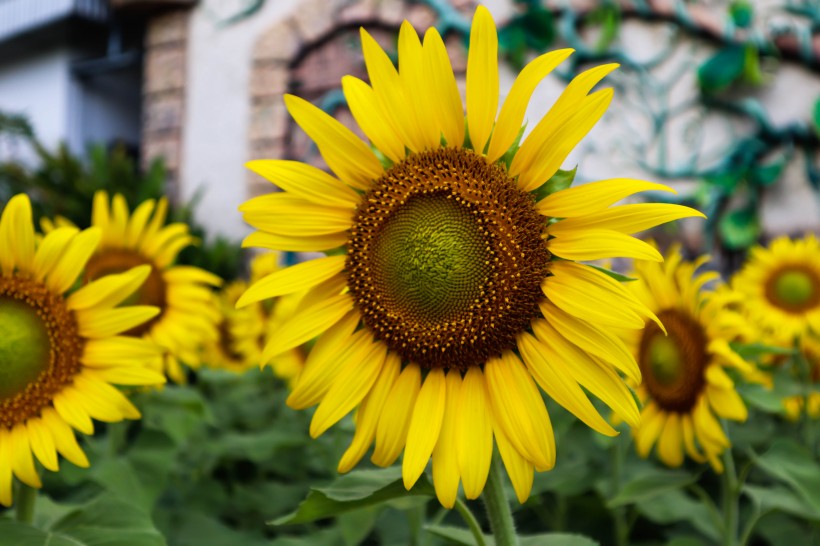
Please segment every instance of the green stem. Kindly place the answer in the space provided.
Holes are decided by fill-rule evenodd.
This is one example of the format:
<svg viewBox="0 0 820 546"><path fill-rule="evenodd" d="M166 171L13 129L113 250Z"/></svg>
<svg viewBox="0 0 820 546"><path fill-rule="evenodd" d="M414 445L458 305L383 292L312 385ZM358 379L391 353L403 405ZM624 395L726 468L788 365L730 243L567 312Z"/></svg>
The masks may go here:
<svg viewBox="0 0 820 546"><path fill-rule="evenodd" d="M627 443L621 438L617 438L610 444L611 472L611 486L610 497L613 498L620 492L621 484L624 454L624 449L621 444ZM613 516L615 527L615 544L618 546L628 546L629 527L626 520L626 508L622 506L613 509Z"/></svg>
<svg viewBox="0 0 820 546"><path fill-rule="evenodd" d="M501 464L499 456L493 456L488 479L482 496L490 524L497 546L518 546L518 540L509 503L506 498L501 477Z"/></svg>
<svg viewBox="0 0 820 546"><path fill-rule="evenodd" d="M731 448L725 450L723 455L724 465L724 471L722 477L722 491L724 526L724 538L723 542L724 546L737 546L738 520L738 500L739 490L734 461Z"/></svg>
<svg viewBox="0 0 820 546"><path fill-rule="evenodd" d="M37 490L21 482L20 481L15 502L16 520L23 523L31 524L33 521L37 496Z"/></svg>
<svg viewBox="0 0 820 546"><path fill-rule="evenodd" d="M474 538L476 546L486 546L486 543L483 532L479 523L472 512L466 504L461 498L456 498L455 507L468 527Z"/></svg>
<svg viewBox="0 0 820 546"><path fill-rule="evenodd" d="M111 457L118 457L126 445L126 444L129 421L122 421L122 422L110 423L107 428L108 452Z"/></svg>

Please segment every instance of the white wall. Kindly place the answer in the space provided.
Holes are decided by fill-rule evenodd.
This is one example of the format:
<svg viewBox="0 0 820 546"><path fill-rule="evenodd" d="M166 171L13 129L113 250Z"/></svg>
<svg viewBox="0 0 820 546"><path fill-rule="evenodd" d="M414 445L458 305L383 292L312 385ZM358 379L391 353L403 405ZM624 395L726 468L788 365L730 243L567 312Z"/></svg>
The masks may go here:
<svg viewBox="0 0 820 546"><path fill-rule="evenodd" d="M0 110L7 112L21 113L27 116L41 141L48 147L54 147L68 136L69 110L69 67L70 51L66 48L46 51L18 57L14 59L0 58Z"/></svg>
<svg viewBox="0 0 820 546"><path fill-rule="evenodd" d="M250 232L237 210L238 206L246 200L246 171L243 165L248 159L249 86L253 46L264 31L292 12L298 4L296 0L281 0L265 2L262 9L249 18L228 26L220 26L220 22L243 6L242 2L218 0L204 0L198 4L191 19L188 46L188 72L183 152L181 170L181 190L183 199L189 199L201 188L206 189L196 213L197 220L208 226L210 233L218 233L238 239Z"/></svg>

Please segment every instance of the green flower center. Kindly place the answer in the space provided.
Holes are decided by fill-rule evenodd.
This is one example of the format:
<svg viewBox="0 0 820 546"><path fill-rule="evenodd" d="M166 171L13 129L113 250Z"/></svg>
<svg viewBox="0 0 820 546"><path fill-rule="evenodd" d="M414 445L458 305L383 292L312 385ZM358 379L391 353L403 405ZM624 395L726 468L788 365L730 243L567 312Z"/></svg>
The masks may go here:
<svg viewBox="0 0 820 546"><path fill-rule="evenodd" d="M695 405L705 385L705 371L710 361L706 348L708 341L704 328L687 313L679 309L665 309L656 314L667 329L667 335L653 322L648 323L643 331L640 344L638 361L643 377L643 383L653 400L663 409L670 412L688 413Z"/></svg>
<svg viewBox="0 0 820 546"><path fill-rule="evenodd" d="M55 395L72 383L82 367L80 360L84 349L84 339L80 337L75 315L67 308L61 295L52 293L45 285L32 279L0 276L0 427L10 428L31 418L39 416L43 408L50 406Z"/></svg>
<svg viewBox="0 0 820 546"><path fill-rule="evenodd" d="M675 339L671 337L663 335L663 333L656 333L650 340L648 346L648 363L654 378L659 384L667 386L672 385L679 380L680 375L685 371L684 356Z"/></svg>
<svg viewBox="0 0 820 546"><path fill-rule="evenodd" d="M772 276L767 286L766 292L771 303L778 307L791 312L801 312L816 306L820 301L820 281L812 271L798 267L791 267L782 270Z"/></svg>
<svg viewBox="0 0 820 546"><path fill-rule="evenodd" d="M5 400L25 389L27 385L35 381L40 374L48 368L50 360L50 344L48 332L42 319L33 308L21 301L3 296L0 300L0 400Z"/></svg>
<svg viewBox="0 0 820 546"><path fill-rule="evenodd" d="M403 309L409 314L434 322L456 318L468 309L471 303L481 296L482 287L486 285L492 270L489 261L487 238L473 214L446 195L412 197L386 224L372 251L373 264L381 273L379 280L385 297L385 305Z"/></svg>
<svg viewBox="0 0 820 546"><path fill-rule="evenodd" d="M346 266L349 288L365 323L377 337L405 359L427 367L462 368L482 364L489 358L515 347L515 339L540 313L537 303L544 297L539 286L548 273L549 256L543 236L547 221L534 207L534 197L518 188L502 166L488 163L484 157L462 148L442 148L409 156L386 172L362 198L351 228Z"/></svg>

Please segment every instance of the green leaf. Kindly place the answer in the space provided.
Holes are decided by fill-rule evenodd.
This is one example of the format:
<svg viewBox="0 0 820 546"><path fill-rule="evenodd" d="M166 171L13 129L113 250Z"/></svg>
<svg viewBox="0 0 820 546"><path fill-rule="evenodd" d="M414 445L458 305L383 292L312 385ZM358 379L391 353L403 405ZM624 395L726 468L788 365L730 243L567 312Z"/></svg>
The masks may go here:
<svg viewBox="0 0 820 546"><path fill-rule="evenodd" d="M704 177L705 182L711 186L713 186L723 190L723 192L728 194L733 192L743 177L744 173L736 171L720 171L716 172L712 172Z"/></svg>
<svg viewBox="0 0 820 546"><path fill-rule="evenodd" d="M759 237L761 232L761 227L755 207L747 207L728 212L720 220L718 228L723 242L726 247L733 250L740 250L748 248L755 244Z"/></svg>
<svg viewBox="0 0 820 546"><path fill-rule="evenodd" d="M567 533L546 533L542 534L525 536L520 536L520 546L596 546L600 543L582 535Z"/></svg>
<svg viewBox="0 0 820 546"><path fill-rule="evenodd" d="M706 536L717 542L721 532L715 527L714 518L715 514L710 512L709 507L702 503L691 498L678 489L672 489L651 498L643 500L637 504L638 511L645 517L653 522L664 525L668 525L679 522L686 522Z"/></svg>
<svg viewBox="0 0 820 546"><path fill-rule="evenodd" d="M794 349L774 346L758 343L752 343L748 344L740 343L732 343L731 346L733 350L745 360L753 360L763 356L780 355L791 356L795 354Z"/></svg>
<svg viewBox="0 0 820 546"><path fill-rule="evenodd" d="M154 526L149 515L110 495L105 495L84 506L72 511L46 529L40 529L13 521L0 521L0 536L3 544L12 544L16 546L42 546L46 544L50 546L163 546L167 543Z"/></svg>
<svg viewBox="0 0 820 546"><path fill-rule="evenodd" d="M609 269L605 268L592 264L584 264L594 269L595 269L620 282L630 282L638 280L637 278L624 275Z"/></svg>
<svg viewBox="0 0 820 546"><path fill-rule="evenodd" d="M609 508L613 508L647 500L669 491L685 487L696 481L698 475L675 471L667 471L663 472L656 472L638 477L626 484L621 489L607 504Z"/></svg>
<svg viewBox="0 0 820 546"><path fill-rule="evenodd" d="M775 441L771 448L764 454L753 458L757 466L772 477L780 480L791 488L806 504L816 517L820 517L820 465L810 452L800 445L790 440L779 439Z"/></svg>
<svg viewBox="0 0 820 546"><path fill-rule="evenodd" d="M748 28L752 24L754 17L754 10L752 5L746 0L734 0L729 6L730 13L735 25L739 28Z"/></svg>
<svg viewBox="0 0 820 546"><path fill-rule="evenodd" d="M701 65L698 70L698 78L701 88L707 92L719 91L726 88L738 79L744 72L746 64L746 53L744 45L732 44L720 50Z"/></svg>
<svg viewBox="0 0 820 546"><path fill-rule="evenodd" d="M577 165L571 170L563 170L559 169L555 174L540 187L536 191L536 200L540 200L558 191L569 188L573 182L577 171Z"/></svg>
<svg viewBox="0 0 820 546"><path fill-rule="evenodd" d="M820 133L820 98L818 98L814 105L812 113L812 118L814 126L815 131Z"/></svg>
<svg viewBox="0 0 820 546"><path fill-rule="evenodd" d="M783 397L774 391L757 384L741 384L737 384L737 390L744 400L750 405L765 412L773 414L781 414L784 412Z"/></svg>
<svg viewBox="0 0 820 546"><path fill-rule="evenodd" d="M771 487L766 487L747 484L742 487L742 492L751 498L760 512L765 512L775 510L781 511L806 520L820 521L820 513L813 509L810 504L785 487L776 485Z"/></svg>
<svg viewBox="0 0 820 546"><path fill-rule="evenodd" d="M780 177L784 169L786 162L784 158L766 165L757 166L749 171L749 182L754 185L765 187L773 185Z"/></svg>
<svg viewBox="0 0 820 546"><path fill-rule="evenodd" d="M469 530L459 527L444 525L428 525L423 528L435 536L445 539L448 543L465 546L475 546L476 542L473 535ZM494 538L490 535L484 535L484 539L487 546L495 546Z"/></svg>
<svg viewBox="0 0 820 546"><path fill-rule="evenodd" d="M356 509L375 505L398 498L410 496L435 496L435 491L424 474L411 491L406 491L401 476L401 467L392 467L387 469L367 470L357 470L339 478L326 488L312 488L308 496L293 513L274 520L272 525L280 525L302 523L330 517Z"/></svg>

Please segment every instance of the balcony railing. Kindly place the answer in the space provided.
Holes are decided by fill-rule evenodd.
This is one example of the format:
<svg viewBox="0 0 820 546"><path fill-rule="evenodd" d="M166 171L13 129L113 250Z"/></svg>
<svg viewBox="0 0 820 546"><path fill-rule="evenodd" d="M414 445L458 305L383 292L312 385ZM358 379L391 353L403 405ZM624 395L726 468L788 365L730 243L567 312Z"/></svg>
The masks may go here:
<svg viewBox="0 0 820 546"><path fill-rule="evenodd" d="M108 3L104 0L0 0L0 42L69 17L74 17L97 21L105 21L108 17L109 10Z"/></svg>

